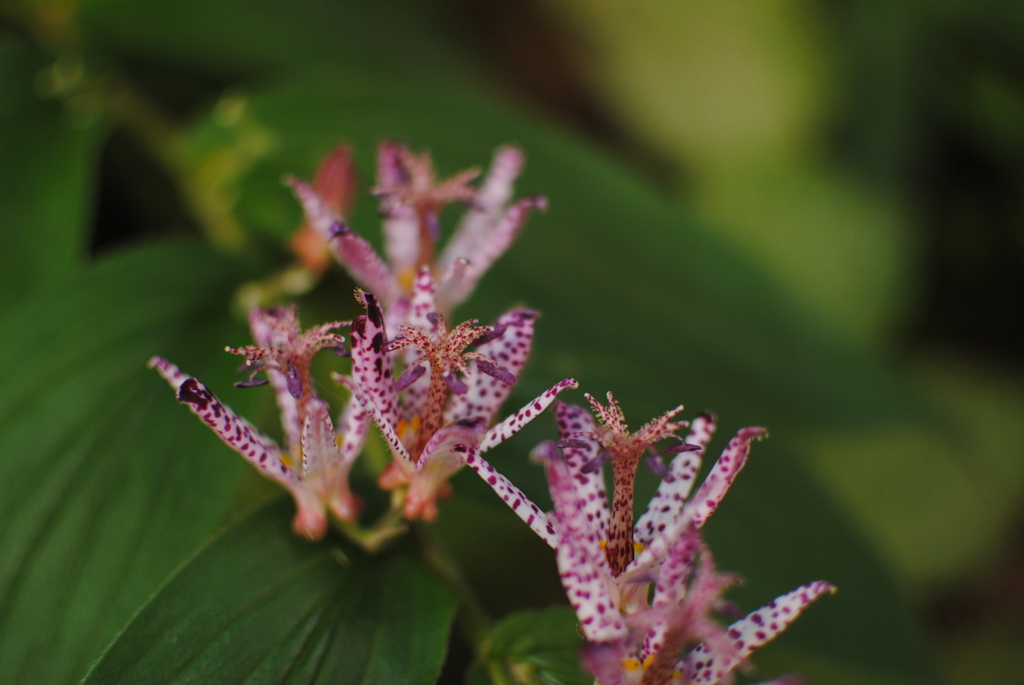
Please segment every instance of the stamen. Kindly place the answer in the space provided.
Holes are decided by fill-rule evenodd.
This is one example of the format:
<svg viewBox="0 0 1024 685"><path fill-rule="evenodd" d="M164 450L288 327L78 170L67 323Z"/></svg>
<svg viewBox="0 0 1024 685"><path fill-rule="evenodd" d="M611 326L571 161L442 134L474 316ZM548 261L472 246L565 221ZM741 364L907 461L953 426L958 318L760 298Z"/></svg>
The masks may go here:
<svg viewBox="0 0 1024 685"><path fill-rule="evenodd" d="M298 369L292 365L286 372L286 383L289 393L296 399L301 399L303 392L303 384Z"/></svg>
<svg viewBox="0 0 1024 685"><path fill-rule="evenodd" d="M645 462L650 469L660 478L665 478L668 474L668 469L660 457L653 454L645 458Z"/></svg>
<svg viewBox="0 0 1024 685"><path fill-rule="evenodd" d="M333 350L336 356L341 357L347 358L351 357L351 351L346 347L342 345L334 347Z"/></svg>
<svg viewBox="0 0 1024 685"><path fill-rule="evenodd" d="M442 377L445 383L452 392L457 395L463 395L468 392L468 388L464 382L453 373L451 373Z"/></svg>
<svg viewBox="0 0 1024 685"><path fill-rule="evenodd" d="M265 368L265 363L261 362L253 363L248 360L246 360L242 365L237 368L236 373L244 373L248 372L255 373Z"/></svg>
<svg viewBox="0 0 1024 685"><path fill-rule="evenodd" d="M351 232L348 226L343 221L336 221L332 223L327 232L327 239L331 240L337 237Z"/></svg>
<svg viewBox="0 0 1024 685"><path fill-rule="evenodd" d="M585 449L589 448L590 444L583 440L570 438L570 439L561 440L551 443L555 446L562 449L572 448L577 449Z"/></svg>
<svg viewBox="0 0 1024 685"><path fill-rule="evenodd" d="M395 383L394 388L396 392L400 392L404 390L414 383L418 379L423 376L427 369L425 365L421 364L407 368Z"/></svg>
<svg viewBox="0 0 1024 685"><path fill-rule="evenodd" d="M665 448L661 451L666 454L674 454L697 451L701 450L701 446L687 443L679 443Z"/></svg>
<svg viewBox="0 0 1024 685"><path fill-rule="evenodd" d="M582 473L589 474L598 472L604 464L610 460L611 456L607 451L601 450L596 457L585 464L580 469Z"/></svg>
<svg viewBox="0 0 1024 685"><path fill-rule="evenodd" d="M515 376L506 370L496 365L481 359L477 359L477 368L482 372L493 377L509 386L514 385L517 380Z"/></svg>
<svg viewBox="0 0 1024 685"><path fill-rule="evenodd" d="M264 378L251 378L247 380L234 383L235 388L243 388L256 387L264 385L269 383L269 380Z"/></svg>
<svg viewBox="0 0 1024 685"><path fill-rule="evenodd" d="M482 335L471 344L475 347L479 347L483 345L499 338L504 334L507 329L507 325L503 324L496 324L492 330Z"/></svg>

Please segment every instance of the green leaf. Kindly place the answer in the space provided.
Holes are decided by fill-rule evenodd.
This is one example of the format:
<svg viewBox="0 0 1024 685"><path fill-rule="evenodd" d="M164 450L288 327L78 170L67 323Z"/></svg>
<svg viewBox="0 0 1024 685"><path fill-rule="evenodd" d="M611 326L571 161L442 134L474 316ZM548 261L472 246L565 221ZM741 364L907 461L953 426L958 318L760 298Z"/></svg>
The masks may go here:
<svg viewBox="0 0 1024 685"><path fill-rule="evenodd" d="M96 127L74 128L57 100L44 101L33 91L33 82L50 78L53 62L21 42L0 39L0 294L0 311L26 296L40 286L58 281L84 260L88 237L92 166L95 160L97 132Z"/></svg>
<svg viewBox="0 0 1024 685"><path fill-rule="evenodd" d="M127 56L130 60L185 67L195 72L248 77L301 69L329 67L333 71L341 65L397 70L415 70L446 78L465 71L455 54L425 28L430 25L430 8L418 3L401 0L373 3L341 3L324 0L296 0L287 4L270 0L223 0L211 3L200 0L184 0L170 4L156 0L88 0L82 3L79 18L85 30L107 50Z"/></svg>
<svg viewBox="0 0 1024 685"><path fill-rule="evenodd" d="M0 321L0 490L0 682L49 684L75 682L137 609L190 553L224 521L243 463L176 401L167 384L144 364L152 353L167 355L220 391L232 376L233 358L222 353L213 358L208 351L246 338L238 326L224 326L230 289L243 275L237 266L197 246L164 244L120 253L47 290ZM223 393L224 399L241 411L250 411L255 395Z"/></svg>
<svg viewBox="0 0 1024 685"><path fill-rule="evenodd" d="M343 556L333 541L312 544L298 538L290 531L291 501L277 501L236 525L201 551L137 615L88 676L86 685L190 683L215 685L274 683L356 683L426 685L435 681L443 660L455 604L452 594L412 553L398 549L372 558L352 551Z"/></svg>
<svg viewBox="0 0 1024 685"><path fill-rule="evenodd" d="M481 664L495 683L520 683L524 685L593 685L594 678L581 670L578 651L582 644L576 617L571 608L563 606L537 611L524 611L508 616L495 627L481 656Z"/></svg>

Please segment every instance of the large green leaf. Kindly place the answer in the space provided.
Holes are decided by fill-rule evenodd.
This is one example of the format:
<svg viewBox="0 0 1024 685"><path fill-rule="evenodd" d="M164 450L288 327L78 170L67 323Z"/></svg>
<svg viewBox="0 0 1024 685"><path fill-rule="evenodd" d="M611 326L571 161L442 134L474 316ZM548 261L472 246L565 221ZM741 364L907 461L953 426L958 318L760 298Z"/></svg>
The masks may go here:
<svg viewBox="0 0 1024 685"><path fill-rule="evenodd" d="M230 287L242 277L237 267L196 245L159 245L114 255L24 304L0 322L0 564L0 683L66 683L76 681L139 606L225 517L243 464L185 409L176 405L171 389L144 364L153 353L166 354L222 392L235 361L221 352L212 364L209 351L247 339L239 327L225 325ZM227 402L246 412L256 396L224 393Z"/></svg>
<svg viewBox="0 0 1024 685"><path fill-rule="evenodd" d="M412 553L398 549L372 558L352 551L344 557L332 541L313 544L297 538L289 528L292 503L281 501L262 509L215 540L176 575L138 614L85 680L88 685L189 683L217 685L275 683L347 683L428 685L436 679L444 656L455 602L451 593Z"/></svg>
<svg viewBox="0 0 1024 685"><path fill-rule="evenodd" d="M248 100L246 116L273 134L279 145L254 165L241 183L240 213L259 230L284 236L298 224L298 210L278 181L285 171L311 172L317 158L341 137L354 141L363 171L369 176L376 141L391 135L432 148L442 175L482 161L499 142L516 141L529 153L529 167L519 187L523 193L542 191L552 200L550 213L532 219L526 231L483 282L467 313L485 320L520 302L542 310L532 362L509 404L524 402L556 379L572 374L591 393L613 388L635 426L682 400L719 411L724 435L745 424L768 424L777 438L755 448L754 463L740 481L735 508L727 499L712 525L744 534L714 537L724 567L745 573L752 581L741 601L750 609L802 583L822 576L844 587L839 600L823 603L803 621L811 627L792 636L792 644L814 655L908 677L926 677L928 670L920 636L884 567L793 460L795 436L809 430L871 428L913 423L928 414L899 380L800 317L778 289L701 229L694 218L672 207L598 153L560 135L470 96L349 79L276 89ZM522 457L535 441L551 434L545 418L494 454L494 461L533 497L546 499L539 471ZM379 231L372 201L362 200L351 223L373 240ZM463 491L477 489L481 501L497 501L468 474L456 484ZM499 573L513 578L532 572L512 558ZM650 493L656 481L645 473L640 499ZM448 530L460 536L458 523Z"/></svg>
<svg viewBox="0 0 1024 685"><path fill-rule="evenodd" d="M91 185L89 172L94 161L96 127L74 127L57 100L44 101L34 92L33 84L55 79L53 61L24 44L12 39L0 39L0 311L5 309L37 288L65 277L83 258L87 244ZM73 64L64 66L64 72L76 68Z"/></svg>

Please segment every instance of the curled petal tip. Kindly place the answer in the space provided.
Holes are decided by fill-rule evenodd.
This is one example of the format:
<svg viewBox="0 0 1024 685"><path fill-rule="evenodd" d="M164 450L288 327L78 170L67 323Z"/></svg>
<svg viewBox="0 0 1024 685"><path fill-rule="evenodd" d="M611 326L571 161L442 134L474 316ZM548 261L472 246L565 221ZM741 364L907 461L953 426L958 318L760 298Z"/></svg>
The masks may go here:
<svg viewBox="0 0 1024 685"><path fill-rule="evenodd" d="M156 367L166 362L162 357L156 356L152 356L147 362L146 366L151 369Z"/></svg>
<svg viewBox="0 0 1024 685"><path fill-rule="evenodd" d="M556 443L551 441L543 441L534 447L529 454L529 458L533 461L540 463L545 463L550 460L559 460L562 456L561 451Z"/></svg>

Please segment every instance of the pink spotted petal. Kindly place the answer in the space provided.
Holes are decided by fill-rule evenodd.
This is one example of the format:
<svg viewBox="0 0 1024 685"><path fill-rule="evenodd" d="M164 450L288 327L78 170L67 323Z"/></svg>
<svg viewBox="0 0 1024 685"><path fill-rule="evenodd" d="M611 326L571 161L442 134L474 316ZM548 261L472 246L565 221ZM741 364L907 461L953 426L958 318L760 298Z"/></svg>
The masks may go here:
<svg viewBox="0 0 1024 685"><path fill-rule="evenodd" d="M436 296L439 308L447 312L466 299L489 268L509 247L525 223L531 209L538 208L542 210L546 208L546 200L540 196L521 199L507 209L489 232L484 240L473 246L471 252L452 256L465 258L468 262L463 278L458 281L452 280L446 281L440 285Z"/></svg>
<svg viewBox="0 0 1024 685"><path fill-rule="evenodd" d="M342 464L348 466L356 459L365 444L369 429L370 417L368 412L354 395L349 400L338 422L338 434L341 439L341 454Z"/></svg>
<svg viewBox="0 0 1024 685"><path fill-rule="evenodd" d="M429 332L433 331L435 327L427 316L436 313L436 309L434 300L435 286L434 280L429 266L425 265L420 268L413 283L413 291L407 325L413 326Z"/></svg>
<svg viewBox="0 0 1024 685"><path fill-rule="evenodd" d="M619 600L617 587L598 538L587 520L567 466L560 458L550 458L545 461L545 469L555 510L553 517L557 534L556 560L562 584L580 622L581 631L589 641L605 643L623 639L630 633L618 608Z"/></svg>
<svg viewBox="0 0 1024 685"><path fill-rule="evenodd" d="M492 428L487 432L480 444L479 451L481 455L506 440L539 415L545 408L551 404L560 392L566 389L578 387L578 383L573 379L566 379L557 383L520 410Z"/></svg>
<svg viewBox="0 0 1024 685"><path fill-rule="evenodd" d="M680 669L691 678L693 685L714 685L732 671L740 662L754 651L776 637L812 603L823 594L835 592L835 588L826 582L818 581L803 586L777 599L730 626L726 633L732 641L733 648L724 653L716 651L705 643L692 650L680 663Z"/></svg>
<svg viewBox="0 0 1024 685"><path fill-rule="evenodd" d="M511 311L501 316L495 324L495 332L504 329L501 335L478 347L478 352L496 361L500 367L514 376L518 377L529 355L537 313L529 310L520 309ZM470 371L466 378L468 389L466 394L453 397L449 402L444 417L446 423L472 418L482 418L489 422L507 398L512 386L488 374L481 372L476 361L471 361L469 365Z"/></svg>
<svg viewBox="0 0 1024 685"><path fill-rule="evenodd" d="M746 463L752 440L766 434L765 428L749 427L740 430L729 443L694 497L684 505L680 514L666 526L663 532L655 536L648 547L629 564L626 574L631 575L642 575L660 564L665 558L668 551L678 538L691 528L700 528L722 500L736 476Z"/></svg>
<svg viewBox="0 0 1024 685"><path fill-rule="evenodd" d="M646 546L650 545L655 536L664 531L672 522L678 518L689 495L701 466L703 454L716 426L715 417L709 414L700 414L693 420L689 434L685 440L687 444L700 446L698 451L679 453L670 465L668 474L663 480L645 512L638 521L634 530L634 539Z"/></svg>
<svg viewBox="0 0 1024 685"><path fill-rule="evenodd" d="M352 231L333 214L319 195L307 184L296 178L290 178L286 181L293 189L303 206L309 223L326 243L331 246L338 260L359 284L375 293L387 306L399 299L401 292L398 283L389 268L366 240Z"/></svg>
<svg viewBox="0 0 1024 685"><path fill-rule="evenodd" d="M298 454L301 434L298 409L295 397L289 392L284 374L275 369L265 369L265 373L275 392L276 401L280 411L283 431L288 454ZM254 308L249 313L250 330L255 343L259 346L268 347L286 342L276 332L275 322L278 318L275 312Z"/></svg>
<svg viewBox="0 0 1024 685"><path fill-rule="evenodd" d="M389 422L370 397L365 394L359 386L350 378L336 374L333 374L334 379L349 389L353 395L368 412L389 445L396 459L400 459L408 463L412 463L411 457L399 438L396 431L395 425Z"/></svg>
<svg viewBox="0 0 1024 685"><path fill-rule="evenodd" d="M554 548L557 544L557 538L555 530L548 517L514 485L474 450L466 453L464 457L464 462L479 475L512 510L518 516L548 544Z"/></svg>
<svg viewBox="0 0 1024 685"><path fill-rule="evenodd" d="M740 430L729 443L694 497L684 508L689 515L695 527L700 528L714 511L725 495L737 475L745 464L750 451L752 441L766 434L766 429L759 427L749 427Z"/></svg>
<svg viewBox="0 0 1024 685"><path fill-rule="evenodd" d="M383 217L383 229L385 240L385 253L394 274L412 272L419 260L421 246L419 221L415 207L401 200L399 194L394 192L407 183L408 179L403 163L403 146L391 141L386 141L379 145L377 163L378 169L377 186L374 191L381 196L381 213Z"/></svg>
<svg viewBox="0 0 1024 685"><path fill-rule="evenodd" d="M280 450L276 444L218 400L207 387L194 378L182 373L178 368L163 358L153 357L149 362L149 366L156 369L177 392L178 401L188 405L192 412L211 428L221 440L253 465L264 475L289 487L299 482L297 475L288 468L280 458Z"/></svg>
<svg viewBox="0 0 1024 685"><path fill-rule="evenodd" d="M634 685L638 681L637 677L630 677L630 675L639 676L639 672L628 672L623 667L623 662L627 659L635 656L632 649L627 640L619 640L611 643L589 643L584 646L581 653L581 659L584 667L590 674L594 676L598 685Z"/></svg>
<svg viewBox="0 0 1024 685"><path fill-rule="evenodd" d="M351 325L352 355L352 378L366 396L370 398L386 422L393 426L397 425L399 418L399 409L398 396L395 390L391 355L385 351L384 347L387 340L382 308L373 294L360 291L356 294L366 307L368 314L357 317Z"/></svg>
<svg viewBox="0 0 1024 685"><path fill-rule="evenodd" d="M585 513L599 539L606 539L610 514L602 468L583 470L584 466L591 463L598 456L599 444L589 436L595 429L591 413L576 405L558 402L555 407L556 420L560 436L563 440L574 439L584 443L587 447L567 447L562 450Z"/></svg>
<svg viewBox="0 0 1024 685"><path fill-rule="evenodd" d="M464 216L442 255L440 262L443 268L448 268L460 257L467 257L477 251L480 244L486 240L490 231L500 218L501 214L512 195L514 181L521 171L524 161L524 156L520 150L510 147L502 147L496 151L490 168L480 187L476 198L471 208Z"/></svg>

